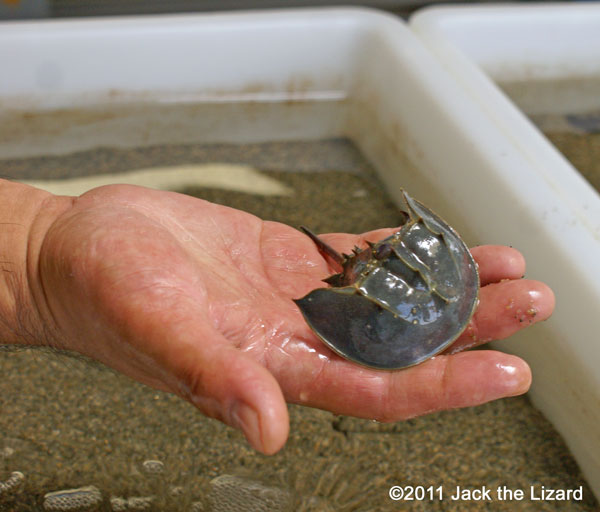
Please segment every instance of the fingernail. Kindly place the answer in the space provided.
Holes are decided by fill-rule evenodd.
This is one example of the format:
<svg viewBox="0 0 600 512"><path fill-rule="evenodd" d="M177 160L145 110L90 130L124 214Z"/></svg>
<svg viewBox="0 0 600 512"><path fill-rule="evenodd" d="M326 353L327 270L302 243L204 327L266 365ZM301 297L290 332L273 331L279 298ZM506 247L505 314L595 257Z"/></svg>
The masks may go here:
<svg viewBox="0 0 600 512"><path fill-rule="evenodd" d="M498 381L502 396L514 396L526 393L531 384L531 373L528 365L523 361L517 358L511 358L514 360L509 360L496 364L496 368L499 375Z"/></svg>
<svg viewBox="0 0 600 512"><path fill-rule="evenodd" d="M263 444L261 440L259 418L257 412L250 406L242 402L237 402L232 408L231 416L236 427L242 430L249 443L257 450L263 452Z"/></svg>

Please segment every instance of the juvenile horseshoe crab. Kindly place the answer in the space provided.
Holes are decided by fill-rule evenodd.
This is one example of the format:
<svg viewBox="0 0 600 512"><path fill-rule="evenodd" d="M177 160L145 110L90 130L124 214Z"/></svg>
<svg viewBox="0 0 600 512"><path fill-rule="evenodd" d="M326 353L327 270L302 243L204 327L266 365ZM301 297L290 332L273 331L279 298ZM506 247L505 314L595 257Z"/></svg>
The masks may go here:
<svg viewBox="0 0 600 512"><path fill-rule="evenodd" d="M301 228L315 243L322 254L337 265L340 271L324 280L332 287L315 289L296 302L310 327L325 344L344 358L369 367L388 370L405 368L423 362L447 348L467 326L477 306L479 286L478 270L469 250L454 229L423 204L402 191L406 207L406 220L396 233L376 243L369 243L365 250L355 247L351 255L341 255L306 228Z"/></svg>

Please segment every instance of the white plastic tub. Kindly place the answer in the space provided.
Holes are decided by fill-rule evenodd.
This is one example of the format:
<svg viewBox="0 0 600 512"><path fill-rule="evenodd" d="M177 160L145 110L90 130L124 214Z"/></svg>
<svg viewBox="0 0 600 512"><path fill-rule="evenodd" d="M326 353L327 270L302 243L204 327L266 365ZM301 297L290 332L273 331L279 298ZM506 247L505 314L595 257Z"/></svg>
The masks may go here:
<svg viewBox="0 0 600 512"><path fill-rule="evenodd" d="M316 9L245 13L7 23L0 25L0 62L4 67L0 83L0 132L15 117L59 108L69 113L74 109L160 102L205 107L209 115L186 123L152 119L152 123L167 124L177 142L246 142L339 136L350 136L379 171L394 197L401 186L427 201L458 228L473 245L481 203L473 198L473 172L483 180L494 179L495 169L487 167L472 139L488 121L469 97L436 62L399 18L366 9ZM120 131L110 132L111 119L81 119L67 114L63 134L70 130L74 137L58 140L52 131L26 131L18 134L0 133L0 154L6 158L81 150L96 145L153 144L153 124L142 134L131 133L125 141ZM210 116L211 106L240 105L247 115Z"/></svg>
<svg viewBox="0 0 600 512"><path fill-rule="evenodd" d="M503 216L503 222L489 220L491 227L486 238L515 245L526 253L529 266L528 275L549 282L558 297L555 315L543 327L544 342L510 343L510 350L526 358L533 367L532 399L564 436L596 494L600 491L600 196L532 124L524 114L571 114L600 109L600 4L569 5L506 6L435 8L418 12L410 21L411 28L438 58L441 65L450 73L496 128L496 137L480 136L477 144L486 154L489 163L504 180L495 197L503 202L504 214L495 209L496 200L485 209ZM502 93L498 84L511 93L514 103Z"/></svg>
<svg viewBox="0 0 600 512"><path fill-rule="evenodd" d="M535 369L534 398L566 437L593 485L597 485L598 443L598 353L586 344L599 333L598 289L588 284L599 281L597 228L588 222L596 197L579 181L576 186L584 194L578 203L565 199L565 189L541 171L547 166L517 143L506 125L492 116L478 95L452 78L452 70L445 70L398 18L363 9L317 9L294 11L66 21L0 24L0 155L14 157L85 149L94 145L152 144L156 126L166 122L178 142L243 142L349 136L376 167L392 196L398 198L401 185L455 225L470 245L487 242L512 244L522 249L530 261L529 276L549 281L557 291L559 307L554 321L533 328L510 343L510 350L523 354ZM175 124L172 119L152 119L143 134L131 133L126 140L111 133L112 119L104 115L82 119L70 114L73 109L105 105L142 104L147 101L190 105L190 110L200 103L209 114L213 105L239 105L246 115L238 116L232 106L227 117L198 116ZM51 131L1 134L11 118L58 108L65 109L65 128L74 134L67 143Z"/></svg>

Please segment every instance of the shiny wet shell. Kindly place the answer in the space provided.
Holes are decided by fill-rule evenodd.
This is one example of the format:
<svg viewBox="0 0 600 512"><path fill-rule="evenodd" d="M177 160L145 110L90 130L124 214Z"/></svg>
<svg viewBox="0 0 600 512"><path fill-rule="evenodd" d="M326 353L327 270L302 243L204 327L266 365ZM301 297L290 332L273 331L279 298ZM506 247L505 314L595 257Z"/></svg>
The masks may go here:
<svg viewBox="0 0 600 512"><path fill-rule="evenodd" d="M397 233L362 250L355 248L352 255L340 255L317 237L304 228L324 254L339 264L341 271L325 280L332 287L315 289L296 302L310 327L325 344L345 358L365 366L388 370L404 368L420 363L443 351L458 337L468 324L477 304L479 281L477 266L468 249L455 230L422 203L403 193L408 217Z"/></svg>

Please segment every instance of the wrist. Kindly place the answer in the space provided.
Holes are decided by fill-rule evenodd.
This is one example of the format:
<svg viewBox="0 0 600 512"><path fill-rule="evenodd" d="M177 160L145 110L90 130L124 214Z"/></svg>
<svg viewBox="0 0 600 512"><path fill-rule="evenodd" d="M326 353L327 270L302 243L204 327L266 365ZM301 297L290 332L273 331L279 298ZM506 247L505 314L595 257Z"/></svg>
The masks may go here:
<svg viewBox="0 0 600 512"><path fill-rule="evenodd" d="M0 179L0 344L41 345L55 345L54 334L56 330L51 320L52 316L47 306L46 293L43 288L39 268L40 255L44 239L51 225L72 203L72 198L56 196L44 191L25 185Z"/></svg>

